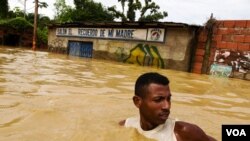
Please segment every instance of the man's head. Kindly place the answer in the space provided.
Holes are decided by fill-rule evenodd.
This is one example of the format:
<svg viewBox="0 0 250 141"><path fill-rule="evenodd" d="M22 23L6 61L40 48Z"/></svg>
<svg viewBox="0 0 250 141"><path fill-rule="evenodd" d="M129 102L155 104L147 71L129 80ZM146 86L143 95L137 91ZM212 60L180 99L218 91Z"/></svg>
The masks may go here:
<svg viewBox="0 0 250 141"><path fill-rule="evenodd" d="M171 93L169 87L169 82L168 78L158 73L153 72L149 72L142 75L137 79L135 86L135 95L133 98L134 104L139 108L140 114L141 125L144 130L150 130L150 128L154 128L160 124L164 123L168 117L170 113L171 97Z"/></svg>
<svg viewBox="0 0 250 141"><path fill-rule="evenodd" d="M138 77L137 81L136 79L135 88L135 95L140 97L143 98L146 96L148 89L147 89L150 83L151 84L153 83L163 85L168 85L169 83L169 82L168 78L158 73L154 72L147 72L149 73L145 73Z"/></svg>

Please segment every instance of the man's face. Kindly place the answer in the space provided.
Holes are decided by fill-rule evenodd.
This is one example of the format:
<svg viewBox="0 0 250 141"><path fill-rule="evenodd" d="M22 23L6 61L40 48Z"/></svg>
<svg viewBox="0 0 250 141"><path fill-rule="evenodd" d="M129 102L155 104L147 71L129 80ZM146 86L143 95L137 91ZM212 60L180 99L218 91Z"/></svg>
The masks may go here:
<svg viewBox="0 0 250 141"><path fill-rule="evenodd" d="M139 107L140 112L141 120L145 120L141 122L144 122L149 123L154 126L165 123L170 113L171 101L171 94L170 89L168 85L162 85L153 83L148 86L148 90L147 93L144 98L141 98L141 103Z"/></svg>

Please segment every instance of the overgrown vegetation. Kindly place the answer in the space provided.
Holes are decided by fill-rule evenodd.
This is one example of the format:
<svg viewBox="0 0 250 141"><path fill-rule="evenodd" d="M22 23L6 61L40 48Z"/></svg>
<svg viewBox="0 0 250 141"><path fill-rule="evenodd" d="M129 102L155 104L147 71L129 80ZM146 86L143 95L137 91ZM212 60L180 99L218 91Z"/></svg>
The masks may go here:
<svg viewBox="0 0 250 141"><path fill-rule="evenodd" d="M13 18L4 20L0 20L0 26L2 26L10 28L16 30L21 33L26 31L27 30L32 30L33 28L33 24L28 21L22 17L16 17L18 18ZM46 23L47 23L49 19L45 18L41 18L38 29L37 34L37 43L38 47L41 46L47 45L48 39L47 34L48 36L48 31Z"/></svg>
<svg viewBox="0 0 250 141"><path fill-rule="evenodd" d="M32 24L23 18L19 17L10 19L4 20L2 20L0 21L0 25L14 29L20 31L22 31L29 28L32 28L33 26Z"/></svg>
<svg viewBox="0 0 250 141"><path fill-rule="evenodd" d="M47 46L48 42L48 28L47 27L42 29L38 28L37 33L37 40L38 38L37 43L38 47L41 46L42 47L43 46Z"/></svg>
<svg viewBox="0 0 250 141"><path fill-rule="evenodd" d="M151 0L144 0L144 4L141 3L142 0L118 0L122 6L122 11L118 11L115 6L107 8L100 3L96 2L93 0L74 0L75 8L65 4L65 0L56 0L54 4L56 12L55 18L51 21L62 23L66 22L83 21L87 21L102 22L106 21L110 22L114 21L115 18L119 18L123 21L136 21L136 12L140 12L140 16L137 21L143 21L148 22L157 21L167 16L167 12L159 12L160 7L155 3ZM19 31L23 31L30 28L31 29L33 28L34 18L34 13L26 13L18 7L16 7L12 10L9 11L8 0L1 0L0 5L1 5L0 14L0 25L8 27ZM47 35L48 33L47 24L51 23L50 17L38 15L37 44L40 45L44 44L47 45ZM47 3L43 2L38 2L39 8L47 8ZM126 13L125 11L125 7L126 3L128 8Z"/></svg>
<svg viewBox="0 0 250 141"><path fill-rule="evenodd" d="M92 0L74 0L75 7L74 8L70 6L66 5L65 0L56 0L55 4L54 5L56 9L56 13L55 20L60 23L62 22L83 21L96 21L94 22L103 21L114 21L115 18L119 19L124 22L127 21L136 21L151 22L158 21L164 18L168 15L166 11L160 12L160 6L156 4L153 0L144 0L144 3L140 2L143 0L118 0L118 2L120 2L122 6L122 11L117 10L115 5L111 7L107 8L106 8L100 3L95 2ZM139 12L140 18L139 16L136 20L136 13ZM125 7L127 5L128 9L125 12Z"/></svg>
<svg viewBox="0 0 250 141"><path fill-rule="evenodd" d="M0 0L0 6L1 4L0 13L0 19L4 19L7 18L9 8L8 1L9 0Z"/></svg>
<svg viewBox="0 0 250 141"><path fill-rule="evenodd" d="M28 30L30 31L28 32L32 32L33 28L34 18L34 13L26 13L18 7L13 8L15 9L9 10L8 1L9 0L1 0L0 5L1 5L0 14L0 26L3 26L12 29L16 30L22 34ZM47 45L47 35L48 33L47 24L51 22L49 17L45 16L40 16L42 15L38 14L38 20L37 39L37 43L38 47L41 46ZM47 3L43 2L38 2L39 8L45 8L48 6Z"/></svg>
<svg viewBox="0 0 250 141"><path fill-rule="evenodd" d="M56 2L54 4L56 12L55 21L61 23L65 22L82 21L93 21L97 22L104 21L114 21L114 17L115 18L112 12L108 11L101 3L94 2L93 0L74 0L75 7L74 8L70 6L66 5L65 0L56 0Z"/></svg>

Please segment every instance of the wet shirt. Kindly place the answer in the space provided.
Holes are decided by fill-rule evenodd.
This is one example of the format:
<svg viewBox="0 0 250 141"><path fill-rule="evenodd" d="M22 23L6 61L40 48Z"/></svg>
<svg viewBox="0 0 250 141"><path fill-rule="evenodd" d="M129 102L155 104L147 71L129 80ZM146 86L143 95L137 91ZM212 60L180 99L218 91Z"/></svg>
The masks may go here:
<svg viewBox="0 0 250 141"><path fill-rule="evenodd" d="M154 139L160 141L177 141L177 140L174 133L175 121L174 119L167 119L165 123L160 125L153 129L148 131L144 131L141 127L140 125L140 121L139 117L133 117L126 119L125 123L125 127L132 127L137 129L139 133L140 133L148 138Z"/></svg>

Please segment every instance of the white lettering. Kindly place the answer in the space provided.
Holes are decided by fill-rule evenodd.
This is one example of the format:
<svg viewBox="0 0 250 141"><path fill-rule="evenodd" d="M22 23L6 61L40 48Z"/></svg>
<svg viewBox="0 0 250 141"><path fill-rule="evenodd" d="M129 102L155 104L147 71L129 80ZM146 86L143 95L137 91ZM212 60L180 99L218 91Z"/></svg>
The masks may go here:
<svg viewBox="0 0 250 141"><path fill-rule="evenodd" d="M229 129L229 132L228 129L226 129L227 135L230 136L231 136L232 130L233 129Z"/></svg>
<svg viewBox="0 0 250 141"><path fill-rule="evenodd" d="M245 137L246 135L246 134L244 130L245 129L241 129L240 136L244 135Z"/></svg>
<svg viewBox="0 0 250 141"><path fill-rule="evenodd" d="M238 136L239 134L239 130L237 129L233 129L233 136Z"/></svg>
<svg viewBox="0 0 250 141"><path fill-rule="evenodd" d="M234 136L246 136L245 130L243 129L241 129L240 133L238 129L226 129L227 135L230 136L231 136L231 134Z"/></svg>

